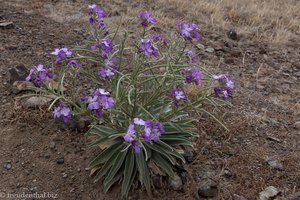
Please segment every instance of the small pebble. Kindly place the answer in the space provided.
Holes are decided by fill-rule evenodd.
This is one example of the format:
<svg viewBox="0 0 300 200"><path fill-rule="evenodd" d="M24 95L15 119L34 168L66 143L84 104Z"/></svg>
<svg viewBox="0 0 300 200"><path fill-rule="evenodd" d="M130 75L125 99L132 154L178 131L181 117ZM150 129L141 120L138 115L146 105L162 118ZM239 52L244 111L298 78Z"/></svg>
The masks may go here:
<svg viewBox="0 0 300 200"><path fill-rule="evenodd" d="M63 175L63 178L67 178L67 174L65 173L61 174Z"/></svg>
<svg viewBox="0 0 300 200"><path fill-rule="evenodd" d="M62 157L60 158L56 161L58 165L59 164L63 164L64 162L64 158Z"/></svg>

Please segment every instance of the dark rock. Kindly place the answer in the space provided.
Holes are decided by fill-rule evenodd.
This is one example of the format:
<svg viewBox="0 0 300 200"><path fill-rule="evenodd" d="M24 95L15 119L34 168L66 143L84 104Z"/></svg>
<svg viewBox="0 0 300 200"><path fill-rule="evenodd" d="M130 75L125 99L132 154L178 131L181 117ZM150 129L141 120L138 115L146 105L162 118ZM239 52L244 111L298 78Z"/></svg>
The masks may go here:
<svg viewBox="0 0 300 200"><path fill-rule="evenodd" d="M48 153L47 153L43 156L47 159L51 158L50 157L50 154Z"/></svg>
<svg viewBox="0 0 300 200"><path fill-rule="evenodd" d="M64 157L59 158L56 162L58 163L56 164L63 164L64 162Z"/></svg>
<svg viewBox="0 0 300 200"><path fill-rule="evenodd" d="M183 184L181 179L176 173L174 177L170 177L169 180L169 185L172 190L177 191L181 191L183 188Z"/></svg>
<svg viewBox="0 0 300 200"><path fill-rule="evenodd" d="M194 153L192 148L186 148L184 151L183 157L184 157L187 162L188 163L189 163L193 162L194 158Z"/></svg>
<svg viewBox="0 0 300 200"><path fill-rule="evenodd" d="M217 195L218 191L217 185L216 182L210 179L206 179L202 181L198 186L198 192L200 196L207 197L215 197Z"/></svg>
<svg viewBox="0 0 300 200"><path fill-rule="evenodd" d="M162 177L158 175L154 175L153 177L152 175L152 181L154 186L159 189L160 188L162 188Z"/></svg>
<svg viewBox="0 0 300 200"><path fill-rule="evenodd" d="M77 116L72 117L69 123L69 127L71 130L75 130L79 132L86 132L88 130L88 126L91 124L92 120L90 117L81 115L77 115Z"/></svg>
<svg viewBox="0 0 300 200"><path fill-rule="evenodd" d="M6 163L5 166L6 169L9 170L13 167L12 166L10 163Z"/></svg>
<svg viewBox="0 0 300 200"><path fill-rule="evenodd" d="M199 195L203 197L213 197L217 196L218 192L218 189L217 184L215 180L215 173L211 171L202 171L197 178L197 190Z"/></svg>
<svg viewBox="0 0 300 200"><path fill-rule="evenodd" d="M228 38L232 39L233 40L237 40L238 38L237 32L234 30L232 29L228 31L227 34Z"/></svg>
<svg viewBox="0 0 300 200"><path fill-rule="evenodd" d="M182 172L180 175L181 178L183 183L186 183L188 178L188 172Z"/></svg>
<svg viewBox="0 0 300 200"><path fill-rule="evenodd" d="M12 84L16 81L25 81L26 77L28 76L29 72L25 66L23 65L18 65L17 67L9 69L10 77L10 83Z"/></svg>
<svg viewBox="0 0 300 200"><path fill-rule="evenodd" d="M247 200L245 197L234 194L232 200Z"/></svg>

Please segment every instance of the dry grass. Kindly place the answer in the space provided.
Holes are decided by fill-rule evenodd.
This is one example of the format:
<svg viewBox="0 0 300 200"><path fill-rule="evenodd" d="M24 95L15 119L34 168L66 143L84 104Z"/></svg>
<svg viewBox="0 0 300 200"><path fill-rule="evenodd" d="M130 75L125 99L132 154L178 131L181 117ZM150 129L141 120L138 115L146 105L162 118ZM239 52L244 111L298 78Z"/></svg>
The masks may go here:
<svg viewBox="0 0 300 200"><path fill-rule="evenodd" d="M142 0L138 1L128 0L101 0L96 3L101 5L108 11L110 16L122 15L126 19L131 19L136 16L137 12L141 10L151 10L160 22L162 26L169 25L174 25L176 21L181 20L193 22L197 23L202 28L207 26L214 31L234 29L241 35L248 38L273 44L286 44L290 42L295 42L300 36L300 0ZM67 18L58 11L57 8L73 5L67 0L57 1L57 5L45 0L39 4L35 4L35 9L40 9L42 13L57 21L62 21L75 20L79 21L86 18L84 11L86 8L86 2L79 3L81 5L70 11ZM15 0L19 6L21 5L22 0ZM57 6L61 4L65 6Z"/></svg>
<svg viewBox="0 0 300 200"><path fill-rule="evenodd" d="M249 37L258 40L262 40L276 44L283 44L292 40L300 34L300 1L294 0L288 0L284 1L278 0L205 0L158 0L163 10L170 8L170 7L177 12L185 15L184 17L188 19L196 19L201 22L207 23L213 26L228 29L233 28L238 30L238 32L245 33ZM174 18L171 20L179 20Z"/></svg>
<svg viewBox="0 0 300 200"><path fill-rule="evenodd" d="M180 19L197 23L201 27L207 25L216 31L223 30L235 29L242 35L248 38L273 44L284 44L295 41L295 38L299 37L300 33L300 1L296 0L219 0L150 0L146 1L138 1L133 3L129 3L126 1L118 1L122 8L126 8L127 14L126 12L127 17L131 17L136 16L136 11L144 9L151 9L162 25L171 25ZM108 2L103 0L102 5Z"/></svg>

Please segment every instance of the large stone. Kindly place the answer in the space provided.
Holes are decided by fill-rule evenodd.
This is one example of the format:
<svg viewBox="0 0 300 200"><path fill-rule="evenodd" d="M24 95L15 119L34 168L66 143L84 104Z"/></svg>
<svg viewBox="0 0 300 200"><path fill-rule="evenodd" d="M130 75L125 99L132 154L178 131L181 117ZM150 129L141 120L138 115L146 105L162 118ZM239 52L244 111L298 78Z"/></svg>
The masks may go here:
<svg viewBox="0 0 300 200"><path fill-rule="evenodd" d="M211 171L207 170L209 171L205 171L201 172L197 178L197 191L200 196L205 197L213 197L217 196L218 192L218 186L216 181L215 180L215 173Z"/></svg>
<svg viewBox="0 0 300 200"><path fill-rule="evenodd" d="M10 77L10 83L12 84L16 81L25 81L26 77L28 76L29 72L25 66L21 64L14 68L9 69Z"/></svg>
<svg viewBox="0 0 300 200"><path fill-rule="evenodd" d="M300 121L294 123L294 127L296 130L300 130Z"/></svg>
<svg viewBox="0 0 300 200"><path fill-rule="evenodd" d="M9 29L14 28L13 22L7 22L4 21L0 22L0 27L4 29Z"/></svg>
<svg viewBox="0 0 300 200"><path fill-rule="evenodd" d="M30 82L26 81L15 81L12 86L11 89L11 90L13 94L17 94L23 91L25 91L34 90L35 86Z"/></svg>
<svg viewBox="0 0 300 200"><path fill-rule="evenodd" d="M259 193L259 199L262 200L270 200L272 199L280 193L280 191L276 188L274 186L270 186L268 187L263 191Z"/></svg>
<svg viewBox="0 0 300 200"><path fill-rule="evenodd" d="M28 98L23 104L23 107L28 108L36 108L44 106L48 104L52 99L50 98L35 96Z"/></svg>
<svg viewBox="0 0 300 200"><path fill-rule="evenodd" d="M171 178L171 176L169 180L169 185L172 190L179 191L183 189L183 184L181 179L176 173L175 176Z"/></svg>

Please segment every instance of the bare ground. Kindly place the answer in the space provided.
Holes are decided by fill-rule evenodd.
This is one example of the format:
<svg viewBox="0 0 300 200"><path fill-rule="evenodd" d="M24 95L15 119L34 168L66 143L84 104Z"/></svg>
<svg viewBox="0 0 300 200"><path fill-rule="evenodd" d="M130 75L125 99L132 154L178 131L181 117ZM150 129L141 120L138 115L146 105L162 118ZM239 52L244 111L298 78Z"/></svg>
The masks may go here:
<svg viewBox="0 0 300 200"><path fill-rule="evenodd" d="M201 59L206 66L217 72L226 72L233 75L237 87L232 100L233 108L220 111L218 117L224 121L230 132L226 132L209 118L200 119L199 126L200 137L196 142L195 160L186 166L189 176L183 192L172 191L166 187L157 189L154 194L154 199L193 199L196 186L194 179L201 170L215 171L220 193L215 199L230 199L233 194L241 195L249 199L257 199L259 192L268 186L273 185L281 190L281 198L300 191L300 130L294 127L295 122L300 121L300 54L298 29L286 29L292 33L284 43L279 43L259 37L251 37L255 31L247 27L235 42L226 36L229 26L214 25L203 17L199 19L196 14L185 16L184 7L179 8L167 1L152 2L114 1L101 1L104 8L110 11L111 21L123 14L129 19L142 8L152 9L163 17L161 24L172 22L177 19L186 19L198 23L202 31L204 44L215 49L213 53L200 52ZM86 168L89 162L98 151L94 149L86 149L86 138L81 134L70 131L61 131L46 109L34 110L24 110L15 99L16 95L11 94L8 69L23 63L26 67L49 61L49 52L56 47L81 43L86 36L84 26L86 22L84 3L80 1L52 1L38 0L31 4L18 0L8 1L0 0L0 20L11 21L15 24L12 29L0 29L0 69L1 85L0 89L1 149L0 153L1 177L0 192L11 193L51 192L58 195L58 199L120 199L117 187L107 194L103 194L101 183L94 183ZM274 169L265 161L269 156L282 163L283 169ZM131 199L147 199L144 193L136 188L130 195ZM241 25L233 21L229 27L242 30ZM199 10L199 16L211 16L204 10ZM12 168L7 169L8 162Z"/></svg>

